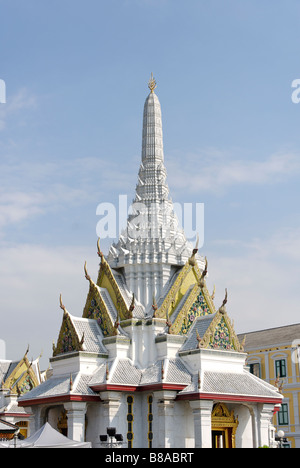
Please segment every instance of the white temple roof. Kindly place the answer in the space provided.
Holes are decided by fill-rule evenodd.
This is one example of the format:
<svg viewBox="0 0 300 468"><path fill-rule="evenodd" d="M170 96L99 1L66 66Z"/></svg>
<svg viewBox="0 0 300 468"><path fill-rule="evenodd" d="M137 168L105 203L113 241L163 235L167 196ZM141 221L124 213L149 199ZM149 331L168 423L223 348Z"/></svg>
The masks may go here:
<svg viewBox="0 0 300 468"><path fill-rule="evenodd" d="M221 395L230 397L239 396L255 398L262 398L278 399L282 398L277 389L273 386L251 374L247 369L242 372L226 372L206 371L201 374L200 385L199 384L199 375L194 375L191 384L181 391L179 395L184 395L196 393L216 394L216 398Z"/></svg>

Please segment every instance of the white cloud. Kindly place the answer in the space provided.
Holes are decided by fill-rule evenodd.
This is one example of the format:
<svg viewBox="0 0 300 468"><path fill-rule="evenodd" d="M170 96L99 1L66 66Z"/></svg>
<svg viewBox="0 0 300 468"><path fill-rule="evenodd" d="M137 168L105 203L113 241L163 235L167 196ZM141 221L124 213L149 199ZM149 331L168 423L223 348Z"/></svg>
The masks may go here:
<svg viewBox="0 0 300 468"><path fill-rule="evenodd" d="M24 221L28 221L38 216L45 215L51 212L56 212L62 208L64 209L74 204L78 205L84 202L87 196L86 192L81 189L73 188L62 184L56 183L39 192L39 191L32 192L8 190L0 190L0 237L4 238L6 228Z"/></svg>
<svg viewBox="0 0 300 468"><path fill-rule="evenodd" d="M25 88L20 89L20 90L10 97L8 95L6 104L0 105L0 131L3 131L6 127L6 122L9 117L17 115L21 111L28 109L34 109L37 105L37 97L31 93Z"/></svg>
<svg viewBox="0 0 300 468"><path fill-rule="evenodd" d="M120 193L127 193L129 185L133 186L133 178L128 167L126 174L118 170L117 164L113 161L90 157L71 160L55 159L45 162L33 162L24 160L3 158L0 164L0 237L4 236L6 227L22 221L30 220L34 217L56 212L62 209L66 210L70 206L82 207L85 203L91 203L96 208L97 204L104 200L117 195L115 191L117 186Z"/></svg>
<svg viewBox="0 0 300 468"><path fill-rule="evenodd" d="M299 278L300 274L300 228L294 230L290 229L281 229L268 239L255 239L249 242L231 242L228 250L228 242L222 242L216 243L216 250L208 253L209 271L208 283L211 290L216 283L216 306L221 305L224 295L225 288L228 288L228 299L227 310L230 316L234 319L237 331L243 332L285 325L299 322L300 300Z"/></svg>
<svg viewBox="0 0 300 468"><path fill-rule="evenodd" d="M0 338L6 343L7 351L7 359L13 359L20 358L25 351L28 343L30 346L30 356L37 357L43 349L44 354L43 366L48 366L48 359L51 355L52 342L57 340L62 318L62 312L59 306L59 296L61 292L64 303L70 313L76 316L82 316L83 309L88 291L88 283L85 278L83 268L85 260L87 261L89 273L95 280L98 268L98 259L95 242L94 248L88 249L78 246L52 247L22 244L13 246L0 246L0 311L1 321Z"/></svg>
<svg viewBox="0 0 300 468"><path fill-rule="evenodd" d="M223 153L216 150L208 150L195 154L189 154L182 157L172 157L168 162L169 181L171 186L175 189L186 190L193 194L201 191L205 191L219 193L232 186L247 184L252 185L273 184L300 173L300 155L293 153L276 153L262 160L239 159L235 158L229 154Z"/></svg>
<svg viewBox="0 0 300 468"><path fill-rule="evenodd" d="M4 228L6 225L16 223L42 212L41 204L41 198L39 194L35 193L30 194L21 192L5 193L1 192L0 195L0 230Z"/></svg>

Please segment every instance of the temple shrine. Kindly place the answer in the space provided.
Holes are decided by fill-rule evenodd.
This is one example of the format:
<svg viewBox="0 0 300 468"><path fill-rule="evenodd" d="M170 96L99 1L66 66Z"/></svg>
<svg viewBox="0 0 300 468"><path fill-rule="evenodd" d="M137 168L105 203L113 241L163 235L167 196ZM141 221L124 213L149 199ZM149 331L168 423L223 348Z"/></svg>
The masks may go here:
<svg viewBox="0 0 300 468"><path fill-rule="evenodd" d="M62 323L50 362L53 372L50 378L19 398L19 405L31 414L31 434L47 422L73 440L91 442L94 448L101 448L108 428L115 428L119 438L120 446L131 448L205 448L213 447L246 448L274 445L274 429L271 423L273 413L279 410L282 398L278 389L250 373L245 363L244 340L239 340L227 311L228 299L226 290L222 304L215 304L214 293L208 291L206 280L209 267L209 261L199 255L198 245L191 246L177 220L170 197L164 158L161 107L156 91L156 82L151 75L148 95L144 104L142 152L134 203L135 209L128 217L127 226L105 256L101 249L101 240L98 240L97 251L100 261L98 278L91 278L87 264L83 260L84 274L88 287L87 301L81 318L71 314L60 295L59 305L62 310Z"/></svg>

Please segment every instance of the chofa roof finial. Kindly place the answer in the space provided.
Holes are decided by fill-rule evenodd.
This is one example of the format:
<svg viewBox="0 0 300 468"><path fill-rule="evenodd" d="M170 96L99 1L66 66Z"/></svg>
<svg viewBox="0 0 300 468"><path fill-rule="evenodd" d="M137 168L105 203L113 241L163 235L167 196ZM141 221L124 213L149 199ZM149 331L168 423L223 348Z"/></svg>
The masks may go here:
<svg viewBox="0 0 300 468"><path fill-rule="evenodd" d="M102 261L103 257L103 254L100 247L100 238L98 238L97 243L97 251L98 255L101 259Z"/></svg>
<svg viewBox="0 0 300 468"><path fill-rule="evenodd" d="M27 356L29 352L30 347L29 344L28 344L24 357L28 357Z"/></svg>
<svg viewBox="0 0 300 468"><path fill-rule="evenodd" d="M86 260L84 266L85 277L89 282L91 279L88 273L87 268L87 263Z"/></svg>
<svg viewBox="0 0 300 468"><path fill-rule="evenodd" d="M153 318L157 317L156 316L156 312L158 309L157 303L156 302L155 293L153 292L152 308L153 310Z"/></svg>
<svg viewBox="0 0 300 468"><path fill-rule="evenodd" d="M226 312L226 308L225 306L227 303L228 296L227 287L225 290L225 297L221 306L219 309L219 311L222 315L223 314Z"/></svg>
<svg viewBox="0 0 300 468"><path fill-rule="evenodd" d="M205 278L208 272L208 262L206 256L205 259L205 267L203 271L202 272L199 282L199 286L202 288L204 287L205 283Z"/></svg>
<svg viewBox="0 0 300 468"><path fill-rule="evenodd" d="M197 238L195 247L192 252L192 255L189 259L189 263L191 266L195 266L196 264L196 254L198 253L199 239L199 235L197 232Z"/></svg>
<svg viewBox="0 0 300 468"><path fill-rule="evenodd" d="M68 313L67 312L66 308L63 303L62 300L62 294L60 294L60 308L64 311L64 315Z"/></svg>

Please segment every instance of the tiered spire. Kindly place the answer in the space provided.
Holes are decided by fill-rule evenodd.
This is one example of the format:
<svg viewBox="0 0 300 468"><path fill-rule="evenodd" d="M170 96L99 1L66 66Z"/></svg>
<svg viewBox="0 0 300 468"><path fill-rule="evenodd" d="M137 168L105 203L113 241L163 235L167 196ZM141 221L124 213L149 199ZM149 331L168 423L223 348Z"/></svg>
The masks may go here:
<svg viewBox="0 0 300 468"><path fill-rule="evenodd" d="M145 102L143 120L142 151L142 159L139 171L134 204L137 208L129 219L131 230L135 230L136 224L131 223L135 223L136 215L140 213L142 222L138 227L139 231L137 237L154 241L162 238L167 239L171 242L179 237L182 243L185 243L185 238L183 232L179 229L177 219L174 213L172 202L169 195L169 188L167 182L167 172L164 163L163 138L161 108L159 100L154 90L157 86L152 74L149 83L150 93ZM140 212L145 206L145 212Z"/></svg>
<svg viewBox="0 0 300 468"><path fill-rule="evenodd" d="M137 299L147 307L152 304L153 292L156 296L161 294L163 287L170 276L171 266L183 266L191 254L191 247L187 241L183 230L179 227L178 222L170 196L167 181L167 173L164 163L163 138L161 108L159 100L154 91L156 87L156 82L152 73L148 86L150 90L144 105L142 144L142 153L135 198L132 207L132 213L128 217L127 227L121 235L118 243L112 245L108 257L109 264L114 268L124 267L127 285L136 295ZM154 265L154 270L149 269L149 264Z"/></svg>

